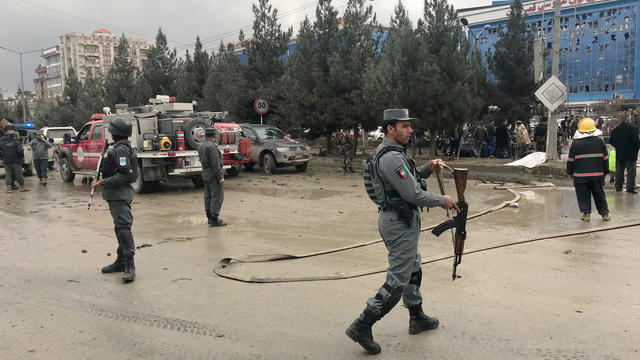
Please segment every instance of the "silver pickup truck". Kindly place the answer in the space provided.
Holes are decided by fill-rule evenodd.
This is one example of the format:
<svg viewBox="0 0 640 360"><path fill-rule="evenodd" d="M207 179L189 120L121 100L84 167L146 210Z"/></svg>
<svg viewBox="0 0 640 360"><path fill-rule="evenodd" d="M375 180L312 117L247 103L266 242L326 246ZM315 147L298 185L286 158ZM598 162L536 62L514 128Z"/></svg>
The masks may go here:
<svg viewBox="0 0 640 360"><path fill-rule="evenodd" d="M282 131L275 126L256 124L241 124L242 129L245 134L251 141L251 149L250 162L244 165L248 170L257 165L263 169L266 174L272 174L276 168L280 167L293 166L300 172L306 171L308 163L311 159L311 150L309 146L302 142L290 138Z"/></svg>

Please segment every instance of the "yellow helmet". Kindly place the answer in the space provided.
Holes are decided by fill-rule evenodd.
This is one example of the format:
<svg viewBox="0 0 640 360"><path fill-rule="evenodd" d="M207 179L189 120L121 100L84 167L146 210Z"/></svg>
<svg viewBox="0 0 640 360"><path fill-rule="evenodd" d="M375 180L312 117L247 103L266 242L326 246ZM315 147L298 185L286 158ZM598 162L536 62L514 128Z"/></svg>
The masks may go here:
<svg viewBox="0 0 640 360"><path fill-rule="evenodd" d="M587 133L594 132L596 129L595 121L590 118L583 118L578 124L578 131L582 133Z"/></svg>

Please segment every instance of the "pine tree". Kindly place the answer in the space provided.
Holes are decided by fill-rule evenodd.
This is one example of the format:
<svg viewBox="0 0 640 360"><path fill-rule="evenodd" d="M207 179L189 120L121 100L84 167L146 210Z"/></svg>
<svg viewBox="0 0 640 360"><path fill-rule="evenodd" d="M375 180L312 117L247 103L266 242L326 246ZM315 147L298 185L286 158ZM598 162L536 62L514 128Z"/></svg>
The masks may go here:
<svg viewBox="0 0 640 360"><path fill-rule="evenodd" d="M326 137L326 145L330 152L332 144L330 140L332 133L340 129L342 122L344 109L340 107L334 99L335 93L334 93L336 82L340 75L336 74L337 62L335 55L339 50L340 45L338 12L332 4L332 0L319 0L316 9L316 19L314 23L313 29L316 45L318 49L311 75L315 81L315 85L313 94L316 104L318 120ZM334 64L334 77L331 76L330 64Z"/></svg>
<svg viewBox="0 0 640 360"><path fill-rule="evenodd" d="M253 38L247 41L246 51L249 59L247 75L256 89L262 89L281 77L284 73L285 63L279 58L287 52L290 39L293 31L292 28L283 31L281 25L277 22L278 10L273 8L269 3L269 0L259 0L259 5L253 5L253 11L255 18L253 24Z"/></svg>
<svg viewBox="0 0 640 360"><path fill-rule="evenodd" d="M215 111L229 111L230 118L239 121L246 121L247 108L252 106L251 102L253 101L246 93L249 86L245 74L246 68L240 62L234 51L234 45L230 43L226 46L221 42L218 53L214 55L207 80L204 87L204 105L208 110Z"/></svg>
<svg viewBox="0 0 640 360"><path fill-rule="evenodd" d="M128 41L123 34L116 48L113 65L108 71L104 80L104 89L106 97L106 103L112 107L116 104L121 103L130 103L133 99L135 68L130 58Z"/></svg>
<svg viewBox="0 0 640 360"><path fill-rule="evenodd" d="M430 78L422 79L427 83L423 84L417 83L416 78L420 67L433 68L433 59L427 55L410 20L406 9L400 0L390 21L391 26L379 57L369 62L365 74L366 78L363 85L364 99L367 105L378 118L385 108L407 108L415 116L418 110L418 103L423 102L429 97L420 91L427 91L433 85ZM419 125L420 121L415 121L414 126L424 129L424 125Z"/></svg>
<svg viewBox="0 0 640 360"><path fill-rule="evenodd" d="M535 85L533 73L533 36L527 29L525 21L526 16L524 13L522 4L520 0L516 0L511 6L511 14L506 23L506 32L500 29L494 52L488 55L489 69L496 80L493 94L494 103L500 110L502 115L513 123L518 119L527 121L530 116L532 106L535 102Z"/></svg>
<svg viewBox="0 0 640 360"><path fill-rule="evenodd" d="M87 76L82 87L78 104L78 122L82 124L90 119L91 115L95 113L102 113L104 106L108 104L111 106L112 104L107 102L105 94L104 80L101 74L93 74L89 68L88 70Z"/></svg>
<svg viewBox="0 0 640 360"><path fill-rule="evenodd" d="M320 119L314 90L316 86L316 81L313 75L319 51L316 42L316 38L309 20L306 16L300 26L297 37L296 49L289 60L285 75L283 77L281 90L283 97L282 112L287 115L275 119L278 124L287 128L303 128L310 129L310 136L324 135L324 124Z"/></svg>
<svg viewBox="0 0 640 360"><path fill-rule="evenodd" d="M73 106L77 106L80 96L82 89L82 84L79 80L73 67L70 67L68 70L65 86L63 93L63 100Z"/></svg>
<svg viewBox="0 0 640 360"><path fill-rule="evenodd" d="M331 71L339 76L338 81L339 89L344 91L343 103L344 115L341 127L354 128L354 137L358 140L359 125L369 128L373 127L380 115L372 113L365 100L363 90L365 75L365 70L368 63L374 59L377 54L377 40L374 36L373 31L378 28L372 5L365 6L365 0L349 0L343 18L343 28L340 33L341 45L340 57L342 70L338 72ZM352 150L355 155L357 148L357 140Z"/></svg>
<svg viewBox="0 0 640 360"><path fill-rule="evenodd" d="M245 43L248 65L245 74L249 86L246 93L248 99L244 101L246 107L242 116L248 119L252 118L257 119L257 115L253 110L252 104L255 98L263 97L269 100L271 111L265 116L269 117L279 113L279 107L282 101L279 83L285 71L285 63L282 58L287 52L293 29L283 30L277 19L278 11L269 4L269 0L259 0L258 5L253 5L254 20L253 25L253 38L243 41L244 33L240 34L240 40Z"/></svg>
<svg viewBox="0 0 640 360"><path fill-rule="evenodd" d="M151 98L158 94L169 95L173 94L175 85L176 75L177 59L175 50L170 50L167 44L167 38L160 27L157 34L155 45L150 48L147 54L147 58L143 62L143 69L141 79L145 83L138 86L138 90L145 92L143 98Z"/></svg>
<svg viewBox="0 0 640 360"><path fill-rule="evenodd" d="M208 77L211 64L211 59L209 55L206 50L203 50L203 46L199 36L196 36L196 42L193 57L193 67L192 72L194 76L196 87L196 92L194 95L195 100L202 101L203 97L203 91L206 81Z"/></svg>
<svg viewBox="0 0 640 360"><path fill-rule="evenodd" d="M435 147L435 135L439 132L446 130L452 135L460 135L463 124L473 118L477 109L477 102L475 101L472 77L472 67L469 58L469 42L461 36L461 28L454 7L448 4L448 0L427 0L425 4L424 21L419 23L418 35L423 47L423 56L431 60L421 65L413 82L413 90L429 101L418 101L416 115L425 121L432 134L432 147Z"/></svg>

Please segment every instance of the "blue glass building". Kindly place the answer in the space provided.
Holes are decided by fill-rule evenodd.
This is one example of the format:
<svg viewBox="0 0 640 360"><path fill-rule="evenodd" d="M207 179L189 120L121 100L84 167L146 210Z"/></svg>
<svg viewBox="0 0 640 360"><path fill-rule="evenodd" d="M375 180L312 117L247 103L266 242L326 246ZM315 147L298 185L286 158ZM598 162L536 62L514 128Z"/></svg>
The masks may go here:
<svg viewBox="0 0 640 360"><path fill-rule="evenodd" d="M640 99L640 65L638 35L639 20L638 15L640 0L562 0L560 43L560 63L559 78L570 89L569 102L575 103L611 99L615 94L622 95L626 99ZM478 48L483 54L494 48L501 27L505 26L511 1L496 1L490 6L459 10L459 16L467 18L471 30L477 34L484 30L478 40ZM523 3L528 28L533 29L537 38L542 37L542 44L548 51L545 68L550 67L553 36L554 10L554 1L528 1Z"/></svg>

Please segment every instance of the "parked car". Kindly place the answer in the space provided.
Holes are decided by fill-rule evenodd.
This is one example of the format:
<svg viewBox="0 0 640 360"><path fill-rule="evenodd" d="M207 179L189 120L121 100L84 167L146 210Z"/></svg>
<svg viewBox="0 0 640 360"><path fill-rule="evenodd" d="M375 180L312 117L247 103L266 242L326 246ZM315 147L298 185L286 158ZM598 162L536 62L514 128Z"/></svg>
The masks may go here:
<svg viewBox="0 0 640 360"><path fill-rule="evenodd" d="M250 139L251 143L250 162L245 164L245 168L251 169L255 166L261 167L266 174L272 174L277 167L295 166L298 171L302 172L306 171L308 163L311 159L311 150L309 146L302 142L290 138L281 130L274 126L257 124L240 124L245 135Z"/></svg>
<svg viewBox="0 0 640 360"><path fill-rule="evenodd" d="M43 127L41 130L47 139L53 139L53 144L60 145L64 143L65 134L68 134L68 140L77 136L77 132L71 125L66 127Z"/></svg>
<svg viewBox="0 0 640 360"><path fill-rule="evenodd" d="M382 128L380 125L376 130L368 132L368 140L373 141L382 141L385 136L382 130Z"/></svg>

